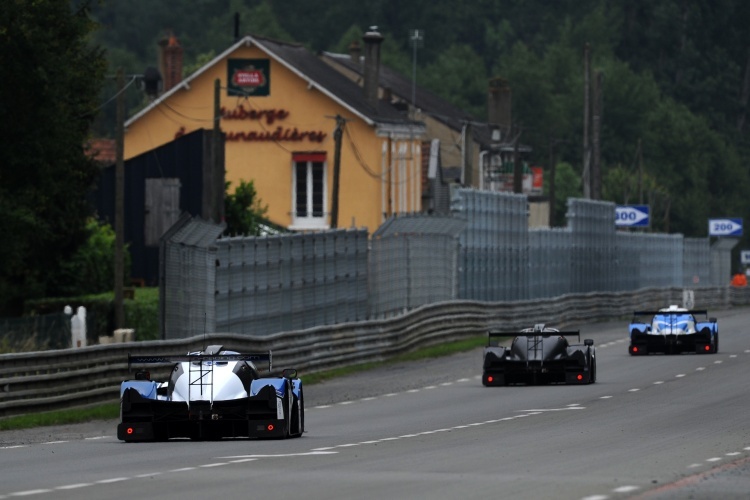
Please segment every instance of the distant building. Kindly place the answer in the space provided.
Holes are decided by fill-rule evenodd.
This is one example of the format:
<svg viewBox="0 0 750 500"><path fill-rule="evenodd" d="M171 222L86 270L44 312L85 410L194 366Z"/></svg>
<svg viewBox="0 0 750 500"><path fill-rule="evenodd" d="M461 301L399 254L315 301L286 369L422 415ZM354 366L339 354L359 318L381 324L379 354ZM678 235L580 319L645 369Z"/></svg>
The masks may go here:
<svg viewBox="0 0 750 500"><path fill-rule="evenodd" d="M426 127L376 96L377 85L360 87L323 62L302 45L246 35L193 74L175 84L165 77L165 92L126 122L125 159L134 158L201 128L212 129L216 112L225 141L225 179L235 187L242 181L253 181L259 197L269 208L267 216L271 222L291 230L320 230L332 227L365 227L373 232L388 216L422 211L421 142ZM371 79L376 83L382 37L375 30L365 36ZM178 41L163 42L162 71L179 65L171 59L181 57ZM219 92L215 95L215 83L219 81ZM337 156L337 129L340 136Z"/></svg>

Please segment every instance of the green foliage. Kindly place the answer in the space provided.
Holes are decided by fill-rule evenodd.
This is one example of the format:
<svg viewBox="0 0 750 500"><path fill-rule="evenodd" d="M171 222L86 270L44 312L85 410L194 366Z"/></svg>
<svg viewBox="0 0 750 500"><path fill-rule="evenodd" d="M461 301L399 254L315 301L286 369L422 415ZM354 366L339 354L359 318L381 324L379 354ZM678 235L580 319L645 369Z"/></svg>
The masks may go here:
<svg viewBox="0 0 750 500"><path fill-rule="evenodd" d="M261 229L260 225L264 216L267 212L268 206L263 204L256 192L253 181L248 182L241 180L239 185L233 193L229 193L230 182L226 182L225 208L226 235L241 235L256 236L261 234Z"/></svg>
<svg viewBox="0 0 750 500"><path fill-rule="evenodd" d="M566 215L568 198L578 198L582 197L581 177L571 165L563 162L557 164L555 172L555 220L551 221L553 226L565 226L567 222ZM548 178L545 177L544 192L549 194Z"/></svg>
<svg viewBox="0 0 750 500"><path fill-rule="evenodd" d="M31 8L26 0L8 0L0 3L0 67L4 68L0 86L0 149L3 155L0 171L0 234L6 235L0 249L0 315L19 314L25 297L40 297L48 293L48 276L71 256L85 239L85 225L90 212L85 196L98 173L98 167L85 155L84 146L95 111L99 104L98 93L103 81L106 62L101 51L87 45L94 26L87 14L88 2L74 3L55 0L36 0Z"/></svg>
<svg viewBox="0 0 750 500"><path fill-rule="evenodd" d="M83 245L67 260L61 263L50 279L50 294L54 296L72 296L103 292L114 289L114 266L115 232L108 223L99 223L95 218L90 218L86 226L88 237ZM124 268L130 270L130 257L126 248Z"/></svg>

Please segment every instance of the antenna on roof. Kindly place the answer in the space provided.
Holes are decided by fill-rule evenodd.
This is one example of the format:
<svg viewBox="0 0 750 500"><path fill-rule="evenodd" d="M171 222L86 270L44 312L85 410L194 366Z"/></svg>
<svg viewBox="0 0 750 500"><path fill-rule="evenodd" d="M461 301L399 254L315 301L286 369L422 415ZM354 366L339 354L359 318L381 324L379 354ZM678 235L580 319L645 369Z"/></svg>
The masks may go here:
<svg viewBox="0 0 750 500"><path fill-rule="evenodd" d="M424 41L424 31L419 29L412 29L409 34L409 39L413 49L412 85L412 89L411 102L414 114L412 116L416 113L416 72L417 48L423 47Z"/></svg>

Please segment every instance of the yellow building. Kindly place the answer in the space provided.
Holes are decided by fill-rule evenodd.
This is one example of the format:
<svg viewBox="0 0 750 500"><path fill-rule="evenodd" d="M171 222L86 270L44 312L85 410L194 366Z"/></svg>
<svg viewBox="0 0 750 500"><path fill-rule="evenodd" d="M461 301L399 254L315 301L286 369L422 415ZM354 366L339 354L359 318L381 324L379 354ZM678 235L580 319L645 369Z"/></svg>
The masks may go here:
<svg viewBox="0 0 750 500"><path fill-rule="evenodd" d="M381 36L375 31L365 34L366 79L361 87L334 70L300 45L251 36L240 39L215 59L171 88L126 122L124 152L126 160L170 142L182 135L198 129L212 129L216 115L225 138L225 178L234 188L242 181L253 181L261 202L269 207L267 216L272 222L293 230L320 230L335 227L366 227L372 233L388 216L421 211L422 183L421 137L424 133L424 123L407 119L406 115L378 97L378 78ZM181 51L163 52L166 58Z"/></svg>

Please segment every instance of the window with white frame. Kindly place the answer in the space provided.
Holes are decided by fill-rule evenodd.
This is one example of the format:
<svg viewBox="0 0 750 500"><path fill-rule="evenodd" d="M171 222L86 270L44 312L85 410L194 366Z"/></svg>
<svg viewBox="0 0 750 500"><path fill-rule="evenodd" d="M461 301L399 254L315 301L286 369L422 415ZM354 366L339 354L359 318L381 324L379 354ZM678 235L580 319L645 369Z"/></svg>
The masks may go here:
<svg viewBox="0 0 750 500"><path fill-rule="evenodd" d="M326 153L293 153L293 229L319 229L328 227L326 207Z"/></svg>

